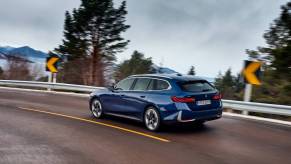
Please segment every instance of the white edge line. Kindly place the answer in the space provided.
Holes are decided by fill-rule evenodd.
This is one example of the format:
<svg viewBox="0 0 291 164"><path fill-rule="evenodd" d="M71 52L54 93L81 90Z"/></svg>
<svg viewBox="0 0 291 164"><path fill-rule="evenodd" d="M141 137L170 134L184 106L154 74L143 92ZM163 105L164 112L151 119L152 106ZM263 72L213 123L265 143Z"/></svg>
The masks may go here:
<svg viewBox="0 0 291 164"><path fill-rule="evenodd" d="M227 112L223 112L223 114L224 116L237 117L248 119L260 121L269 122L273 123L286 125L291 126L291 122L287 121L280 120L276 119L266 118L254 116L245 115L233 113Z"/></svg>

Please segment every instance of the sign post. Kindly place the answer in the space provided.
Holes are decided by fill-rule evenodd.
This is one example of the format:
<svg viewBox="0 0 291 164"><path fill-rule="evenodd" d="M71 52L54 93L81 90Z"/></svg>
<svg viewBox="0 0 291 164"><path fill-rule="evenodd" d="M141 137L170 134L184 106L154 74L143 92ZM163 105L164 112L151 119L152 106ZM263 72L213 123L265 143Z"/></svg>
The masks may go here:
<svg viewBox="0 0 291 164"><path fill-rule="evenodd" d="M50 52L49 55L49 57L47 57L46 62L46 71L50 72L48 78L48 82L51 83L56 83L56 79L58 70L58 64L60 59L59 56L56 55ZM48 91L51 91L51 88L48 88Z"/></svg>
<svg viewBox="0 0 291 164"><path fill-rule="evenodd" d="M53 81L51 82L56 83L57 77L57 73L52 73L53 75L53 80L52 78Z"/></svg>
<svg viewBox="0 0 291 164"><path fill-rule="evenodd" d="M246 102L250 102L251 100L252 89L252 85L261 85L261 67L262 63L257 61L247 61L246 59L245 63L243 73L245 83L244 100ZM244 116L245 115L248 115L248 111L243 111Z"/></svg>
<svg viewBox="0 0 291 164"><path fill-rule="evenodd" d="M250 102L251 98L252 90L252 84L245 84L244 97L244 101L246 102ZM243 110L245 111L241 112L245 115L248 115L248 111Z"/></svg>
<svg viewBox="0 0 291 164"><path fill-rule="evenodd" d="M51 83L52 81L52 73L50 72L48 76L48 83ZM50 87L46 90L51 91L51 87Z"/></svg>

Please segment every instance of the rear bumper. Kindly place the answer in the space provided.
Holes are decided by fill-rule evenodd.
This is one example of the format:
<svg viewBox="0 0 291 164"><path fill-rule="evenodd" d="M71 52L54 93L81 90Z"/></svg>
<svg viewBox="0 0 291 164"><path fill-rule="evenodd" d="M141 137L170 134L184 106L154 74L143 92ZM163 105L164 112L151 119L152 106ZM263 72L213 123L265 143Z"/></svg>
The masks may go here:
<svg viewBox="0 0 291 164"><path fill-rule="evenodd" d="M163 121L166 122L185 122L200 121L198 120L204 121L208 121L217 119L221 118L222 114L222 108L218 108L216 109L212 109L201 111L180 110L179 110L163 118Z"/></svg>

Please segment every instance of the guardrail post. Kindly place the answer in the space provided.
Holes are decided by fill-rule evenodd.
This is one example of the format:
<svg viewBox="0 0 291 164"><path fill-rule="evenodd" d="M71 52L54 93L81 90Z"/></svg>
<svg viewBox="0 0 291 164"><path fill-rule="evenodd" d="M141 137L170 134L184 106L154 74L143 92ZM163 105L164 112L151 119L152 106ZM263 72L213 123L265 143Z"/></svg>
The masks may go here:
<svg viewBox="0 0 291 164"><path fill-rule="evenodd" d="M252 90L252 85L250 84L246 84L244 94L244 101L246 102L250 102L251 98ZM244 115L248 115L249 112L245 110L241 113Z"/></svg>

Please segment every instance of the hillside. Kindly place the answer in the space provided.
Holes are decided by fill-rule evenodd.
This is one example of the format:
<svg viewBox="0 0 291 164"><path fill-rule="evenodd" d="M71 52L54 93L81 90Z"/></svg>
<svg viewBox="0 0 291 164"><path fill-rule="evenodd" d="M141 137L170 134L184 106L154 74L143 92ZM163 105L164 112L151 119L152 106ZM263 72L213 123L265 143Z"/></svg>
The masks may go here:
<svg viewBox="0 0 291 164"><path fill-rule="evenodd" d="M29 59L33 58L44 59L47 57L47 53L41 52L43 51L36 50L28 46L18 47L18 48L7 46L0 47L0 53L1 54L0 58L5 58L6 55L11 55L25 58Z"/></svg>

